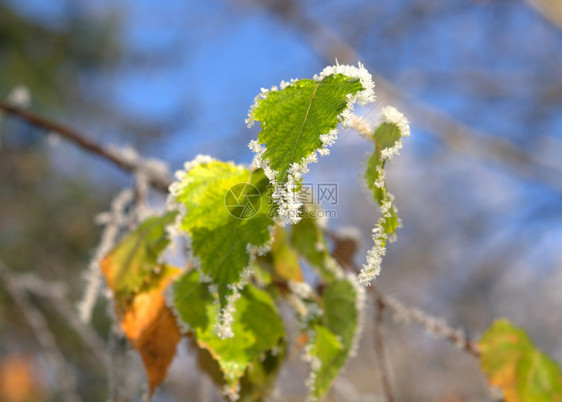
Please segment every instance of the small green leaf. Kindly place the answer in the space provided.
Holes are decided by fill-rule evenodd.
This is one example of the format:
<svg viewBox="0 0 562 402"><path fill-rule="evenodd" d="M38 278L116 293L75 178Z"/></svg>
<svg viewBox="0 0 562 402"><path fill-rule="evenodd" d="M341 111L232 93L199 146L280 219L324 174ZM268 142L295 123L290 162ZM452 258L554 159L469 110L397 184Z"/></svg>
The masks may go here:
<svg viewBox="0 0 562 402"><path fill-rule="evenodd" d="M199 272L192 270L185 274L175 283L173 291L174 306L180 320L184 322L193 333L199 346L209 351L220 367L229 388L232 392L236 392L240 380L245 373L250 364L264 353L276 347L284 336L284 330L281 318L270 296L265 292L249 284L241 291L240 297L235 303L234 308L232 330L234 334L233 338L222 339L215 333L213 325L217 317L217 301L216 296L209 292L208 287L199 282Z"/></svg>
<svg viewBox="0 0 562 402"><path fill-rule="evenodd" d="M343 346L334 333L324 327L318 325L314 327L314 338L308 351L311 364L311 368L313 373L309 379L312 382L310 392L309 399L314 400L320 400L329 390L333 381L337 376L342 368L341 361L344 351Z"/></svg>
<svg viewBox="0 0 562 402"><path fill-rule="evenodd" d="M381 210L381 216L373 230L374 247L368 252L367 261L359 275L359 282L364 285L368 285L380 273L382 259L386 252L387 241L394 239L396 231L401 223L397 214L397 209L394 203L394 198L388 190L386 182L384 169L387 162L397 155L402 147L402 138L410 135L409 123L405 117L393 107L386 107L381 110L382 123L378 127L372 137L374 141L374 152L368 159L365 176L368 188L372 190L374 198Z"/></svg>
<svg viewBox="0 0 562 402"><path fill-rule="evenodd" d="M166 226L172 222L177 214L176 212L170 212L160 217L151 217L146 220L135 230L127 235L101 262L102 270L105 275L107 284L113 291L118 305L123 304L142 289L150 286L153 282L154 277L159 275L157 268L158 259L169 243L166 233Z"/></svg>
<svg viewBox="0 0 562 402"><path fill-rule="evenodd" d="M240 380L239 402L249 402L265 400L270 394L272 390L282 363L286 356L286 343L282 339L277 347L264 353L249 364L245 374ZM203 349L198 346L196 340L192 339L189 343L193 350L196 354L198 367L201 371L207 373L215 384L222 389L227 385L218 362L207 349Z"/></svg>
<svg viewBox="0 0 562 402"><path fill-rule="evenodd" d="M481 367L491 384L501 388L507 402L520 402L562 401L562 376L558 364L536 348L525 332L504 319L495 321L478 342L481 354Z"/></svg>
<svg viewBox="0 0 562 402"><path fill-rule="evenodd" d="M326 287L322 297L324 305L324 319L326 327L335 334L340 337L345 351L348 352L352 349L357 331L359 318L358 303L358 291L355 286L351 283L351 279L338 279Z"/></svg>

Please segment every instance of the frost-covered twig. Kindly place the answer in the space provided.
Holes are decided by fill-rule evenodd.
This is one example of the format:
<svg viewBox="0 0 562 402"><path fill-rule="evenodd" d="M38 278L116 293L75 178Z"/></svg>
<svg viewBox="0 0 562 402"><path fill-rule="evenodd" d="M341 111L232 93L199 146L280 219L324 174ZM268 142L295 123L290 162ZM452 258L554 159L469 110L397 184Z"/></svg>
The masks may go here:
<svg viewBox="0 0 562 402"><path fill-rule="evenodd" d="M64 357L57 345L53 335L50 331L46 319L39 309L35 307L23 289L19 286L9 270L0 259L0 278L4 287L10 295L17 306L20 310L30 326L40 346L43 350L46 359L50 369L57 373L60 390L65 401L76 402L81 400L76 391L76 382L72 373L66 365Z"/></svg>
<svg viewBox="0 0 562 402"><path fill-rule="evenodd" d="M89 265L85 275L87 283L83 298L78 304L78 308L82 322L89 322L102 284L102 275L100 263L105 256L115 245L122 227L128 225L128 216L124 214L125 209L129 203L133 200L133 192L129 189L124 189L112 200L110 211L98 215L95 220L99 224L104 225L104 229L102 233L100 242Z"/></svg>
<svg viewBox="0 0 562 402"><path fill-rule="evenodd" d="M385 308L389 310L397 320L403 323L414 323L418 324L424 328L425 332L437 338L445 339L452 343L458 348L478 358L480 354L477 348L465 335L463 330L459 328L456 329L448 325L445 320L438 318L427 313L418 308L404 306L402 303L392 298L382 298Z"/></svg>

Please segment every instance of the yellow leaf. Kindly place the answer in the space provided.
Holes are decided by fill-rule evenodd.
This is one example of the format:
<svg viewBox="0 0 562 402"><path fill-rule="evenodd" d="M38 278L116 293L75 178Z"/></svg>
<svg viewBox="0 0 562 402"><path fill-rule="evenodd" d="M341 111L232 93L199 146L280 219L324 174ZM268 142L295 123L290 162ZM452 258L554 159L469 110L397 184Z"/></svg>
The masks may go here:
<svg viewBox="0 0 562 402"><path fill-rule="evenodd" d="M481 367L491 384L500 388L503 392L506 402L562 402L562 376L556 362L537 349L524 331L514 326L507 320L496 320L478 342L481 353Z"/></svg>

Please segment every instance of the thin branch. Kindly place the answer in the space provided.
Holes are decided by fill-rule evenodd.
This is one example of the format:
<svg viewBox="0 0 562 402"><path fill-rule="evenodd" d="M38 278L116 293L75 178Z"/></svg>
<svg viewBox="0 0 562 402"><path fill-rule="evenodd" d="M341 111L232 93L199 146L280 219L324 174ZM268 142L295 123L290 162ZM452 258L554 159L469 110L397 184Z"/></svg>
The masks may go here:
<svg viewBox="0 0 562 402"><path fill-rule="evenodd" d="M379 303L383 304L385 309L392 313L395 319L403 324L412 323L420 325L426 332L434 337L447 340L461 350L476 358L480 358L480 353L477 346L466 337L463 330L450 327L443 319L433 316L417 308L404 306L401 302L391 298L387 298L383 297L379 290L373 287L373 290Z"/></svg>
<svg viewBox="0 0 562 402"><path fill-rule="evenodd" d="M45 129L47 133L54 132L78 146L82 149L99 156L107 160L123 170L134 173L142 168L108 148L106 148L91 140L81 133L63 124L51 120L24 109L19 108L0 100L0 110L24 120L36 127ZM171 181L169 178L159 177L151 174L148 178L151 186L166 193Z"/></svg>
<svg viewBox="0 0 562 402"><path fill-rule="evenodd" d="M381 379L387 402L394 402L394 398L389 374L389 370L384 343L383 330L383 322L385 306L377 299L374 332L376 354L378 359L379 368L381 371Z"/></svg>
<svg viewBox="0 0 562 402"><path fill-rule="evenodd" d="M27 321L33 332L37 341L42 349L50 369L57 373L59 381L60 390L65 401L76 402L81 400L76 392L76 384L74 376L67 366L63 355L58 348L55 339L48 326L47 321L44 316L40 311L31 301L28 296L12 277L11 272L0 259L0 278L5 288Z"/></svg>
<svg viewBox="0 0 562 402"><path fill-rule="evenodd" d="M393 315L395 319L407 328L409 323L414 323L419 325L428 333L436 337L448 340L450 342L473 357L479 358L480 354L476 345L468 339L460 329L453 329L443 320L416 308L406 307L401 303L394 299L388 298L383 295L376 285L372 284L369 288L376 304L376 308L383 308ZM334 241L334 251L346 249L346 252L333 252L332 255L344 270L350 270L356 274L360 272L360 267L354 262L354 254L358 249L355 238L348 236L342 236L335 231L326 228L325 233L330 239Z"/></svg>

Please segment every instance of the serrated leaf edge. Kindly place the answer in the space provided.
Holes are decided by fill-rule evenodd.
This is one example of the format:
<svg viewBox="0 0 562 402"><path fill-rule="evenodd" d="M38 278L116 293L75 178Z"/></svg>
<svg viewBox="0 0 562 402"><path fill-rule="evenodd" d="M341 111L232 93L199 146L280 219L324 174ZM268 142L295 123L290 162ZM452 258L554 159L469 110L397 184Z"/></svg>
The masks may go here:
<svg viewBox="0 0 562 402"><path fill-rule="evenodd" d="M219 161L211 156L199 154L191 161L185 162L183 170L176 171L174 175L177 181L171 184L169 188L169 195L166 202L167 210L179 212L173 224L169 226L168 231L170 238L180 236L186 240L187 257L199 274L201 284L207 284L208 288L211 293L217 293L216 285L212 281L211 277L205 274L201 268L201 263L200 258L195 256L191 247L192 239L189 233L181 229L181 225L188 212L187 207L175 199L185 187L188 183L182 183L188 173L194 168L201 165ZM274 239L273 234L275 230L275 224L268 227L270 236L268 241L261 245L256 245L249 243L246 244L246 251L249 256L249 263L242 271L239 282L227 285L231 292L227 297L227 304L222 309L220 306L220 300L216 299L217 311L217 319L214 326L216 334L223 339L233 337L232 324L234 322L235 304L240 296L240 292L248 282L256 256L264 255L270 250ZM222 162L229 163L243 170L244 167L231 162ZM187 330L185 323L183 323L183 329ZM180 317L176 314L176 321ZM172 306L172 311L177 312ZM173 297L171 300L173 305Z"/></svg>
<svg viewBox="0 0 562 402"><path fill-rule="evenodd" d="M262 157L267 148L256 140L252 140L249 144L249 148L256 154L252 164L258 168L263 168L265 173L274 189L272 197L278 206L278 223L295 224L300 221L299 210L302 205L296 197L299 180L309 171L308 164L318 162L318 154L325 156L330 153L330 147L337 141L338 127L320 136L322 146L313 151L298 163L294 163L289 167L287 182L282 184L277 183L276 178L279 172L271 168L269 160ZM354 123L353 115L354 105L357 101L362 107L375 100L374 85L371 74L358 62L358 66L342 65L328 66L319 74L315 75L313 79L318 82L322 81L326 76L341 74L351 78L358 78L364 89L354 94L348 94L345 110L337 118L344 128L352 128ZM249 128L255 123L254 113L260 101L266 98L269 91L282 90L294 84L297 80L293 79L289 82L282 81L280 87L274 86L269 90L262 88L261 93L256 96L253 104L250 109L246 122Z"/></svg>
<svg viewBox="0 0 562 402"><path fill-rule="evenodd" d="M368 251L365 264L363 264L362 269L358 276L359 283L364 286L368 286L381 272L382 259L386 253L386 247L387 241L393 242L396 238L395 234L389 237L384 228L387 219L391 217L393 212L397 215L398 210L394 203L394 196L387 190L385 175L384 164L392 160L394 156L398 155L403 145L402 138L410 136L410 127L409 122L405 116L395 108L391 106L387 106L382 109L379 116L379 125L386 123L396 125L400 131L400 139L391 147L381 150L381 162L377 167L378 177L373 185L384 192L384 198L380 204L381 216L372 231L372 236L374 244L372 248ZM398 226L402 225L398 218Z"/></svg>

